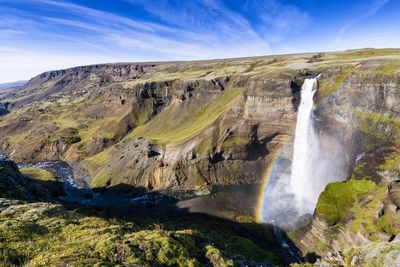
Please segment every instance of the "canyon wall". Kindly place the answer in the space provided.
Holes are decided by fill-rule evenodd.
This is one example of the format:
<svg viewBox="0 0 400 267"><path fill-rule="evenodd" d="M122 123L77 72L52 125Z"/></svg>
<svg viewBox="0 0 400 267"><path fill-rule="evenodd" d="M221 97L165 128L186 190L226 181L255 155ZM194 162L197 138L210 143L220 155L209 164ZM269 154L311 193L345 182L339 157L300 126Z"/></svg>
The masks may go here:
<svg viewBox="0 0 400 267"><path fill-rule="evenodd" d="M360 125L360 117L375 114L391 117L397 114L396 101L398 50L358 50L334 53L289 55L210 61L159 63L127 63L87 66L44 73L34 78L21 88L2 96L0 101L9 114L0 118L0 147L3 152L17 162L31 162L62 159L73 165L77 175L88 182L92 187L108 187L127 184L152 190L161 189L187 189L200 187L210 184L230 184L259 182L265 169L272 161L272 156L285 144L292 141L294 130L300 87L305 77L322 73L319 91L316 97L317 126L327 138L346 145L348 162L356 166L357 157L365 150L361 143L366 140Z"/></svg>

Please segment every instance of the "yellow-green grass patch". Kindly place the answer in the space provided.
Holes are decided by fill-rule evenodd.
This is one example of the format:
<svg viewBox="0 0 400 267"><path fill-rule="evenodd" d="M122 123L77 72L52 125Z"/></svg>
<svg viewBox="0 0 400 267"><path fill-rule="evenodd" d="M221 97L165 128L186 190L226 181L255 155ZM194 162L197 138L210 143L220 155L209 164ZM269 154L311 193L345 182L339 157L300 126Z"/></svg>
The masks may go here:
<svg viewBox="0 0 400 267"><path fill-rule="evenodd" d="M56 176L51 171L43 169L37 168L21 168L20 171L23 175L35 180L48 181L54 181L56 180Z"/></svg>
<svg viewBox="0 0 400 267"><path fill-rule="evenodd" d="M228 89L219 95L218 95L207 104L199 108L191 102L186 103L174 103L160 114L153 120L135 129L129 136L133 138L143 137L154 143L164 145L174 143L178 143L187 139L210 125L216 120L225 112L231 108L240 98L242 92L242 88L234 88L232 89Z"/></svg>

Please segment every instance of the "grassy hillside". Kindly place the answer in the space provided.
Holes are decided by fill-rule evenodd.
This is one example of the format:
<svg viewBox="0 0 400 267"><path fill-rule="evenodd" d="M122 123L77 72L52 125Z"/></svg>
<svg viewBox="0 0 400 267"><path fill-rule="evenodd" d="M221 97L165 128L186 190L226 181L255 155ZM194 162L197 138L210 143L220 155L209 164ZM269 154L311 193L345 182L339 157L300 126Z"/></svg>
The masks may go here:
<svg viewBox="0 0 400 267"><path fill-rule="evenodd" d="M284 263L278 255L285 253L277 244L273 237L271 229L255 223L251 218L239 217L232 221L199 214L193 214L168 206L151 208L137 207L126 212L122 211L117 207L110 210L98 208L89 208L40 202L39 199L57 202L56 198L51 197L57 188L51 183L56 183L47 171L25 168L20 171L29 177L23 177L12 162L1 162L0 170L0 266L62 266L66 265L81 266L236 266L239 262L249 264L264 264L269 263L280 265Z"/></svg>

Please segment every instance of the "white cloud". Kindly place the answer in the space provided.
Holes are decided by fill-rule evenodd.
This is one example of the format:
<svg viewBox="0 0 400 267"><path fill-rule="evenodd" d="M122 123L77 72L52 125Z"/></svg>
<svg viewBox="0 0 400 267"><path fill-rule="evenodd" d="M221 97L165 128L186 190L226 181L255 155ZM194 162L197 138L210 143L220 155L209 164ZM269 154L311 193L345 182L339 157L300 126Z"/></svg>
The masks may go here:
<svg viewBox="0 0 400 267"><path fill-rule="evenodd" d="M31 4L37 12L32 12L28 9L19 9L5 8L6 12L0 19L0 59L2 63L0 67L0 80L11 81L15 79L25 79L41 71L68 67L76 65L118 61L150 61L204 59L263 55L272 53L270 43L281 39L284 35L297 30L309 19L308 14L290 5L281 5L275 0L268 0L269 6L273 5L273 11L263 12L256 14L267 29L260 34L244 16L231 10L221 0L211 0L175 1L175 5L170 5L170 1L159 1L158 5L142 0L125 0L141 5L155 19L151 22L140 19L133 19L71 3L66 1L40 0L1 0L5 3ZM2 31L10 31L15 34L2 34ZM263 1L254 0L258 5ZM297 17L296 24L291 18ZM41 11L46 11L44 17Z"/></svg>
<svg viewBox="0 0 400 267"><path fill-rule="evenodd" d="M342 38L346 31L362 21L363 20L376 14L381 8L387 4L390 0L372 0L368 5L360 7L357 13L361 15L354 18L350 21L341 27L336 37L335 42L338 43L342 41Z"/></svg>
<svg viewBox="0 0 400 267"><path fill-rule="evenodd" d="M304 29L312 20L312 19L309 13L304 11L293 5L288 4L284 4L276 0L247 0L243 7L254 14L253 16L258 17L262 22L259 26L266 40L270 43L276 43L285 38L288 34L297 33Z"/></svg>

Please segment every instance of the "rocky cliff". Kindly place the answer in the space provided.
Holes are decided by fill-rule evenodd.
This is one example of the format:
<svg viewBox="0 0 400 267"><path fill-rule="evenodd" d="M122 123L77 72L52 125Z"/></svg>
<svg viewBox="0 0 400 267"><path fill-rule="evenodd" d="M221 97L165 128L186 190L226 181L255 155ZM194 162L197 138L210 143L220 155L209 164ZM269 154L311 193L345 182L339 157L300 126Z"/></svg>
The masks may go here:
<svg viewBox="0 0 400 267"><path fill-rule="evenodd" d="M400 110L397 104L400 100L400 64L397 57L380 61L378 60L363 61L345 70L348 74L345 79L337 79L338 87L327 97L318 96L319 105L317 113L321 120L319 127L323 131L327 131L345 141L351 152L349 154L351 163L348 172L349 180L344 182L330 184L320 196L312 223L306 227L291 233L293 239L296 243L305 253L315 253L324 257L322 263L329 265L350 265L357 266L372 262L379 265L392 266L392 262L398 262L397 242L391 243L399 232L398 203L398 181L400 172L399 157L399 143L400 131L399 122ZM393 249L385 252L378 249L384 247ZM372 244L380 242L375 248ZM333 257L332 251L338 252ZM330 75L327 71L323 75Z"/></svg>
<svg viewBox="0 0 400 267"><path fill-rule="evenodd" d="M0 149L17 162L33 162L47 160L62 159L74 165L77 174L88 181L92 187L99 187L126 184L154 189L177 189L201 187L208 184L252 183L259 181L273 154L286 142L290 141L294 130L295 117L301 83L307 75L322 73L317 101L319 105L317 112L321 119L320 127L329 135L356 149L348 153L349 160L354 161L360 147L363 137L356 131L359 117L373 113L391 117L397 114L396 101L398 50L361 50L336 53L310 54L193 62L94 65L44 73L32 79L21 89L1 97L0 102L10 114L0 119ZM353 138L356 132L359 138Z"/></svg>
<svg viewBox="0 0 400 267"><path fill-rule="evenodd" d="M328 260L363 262L369 250L361 248L376 242L389 244L398 233L398 179L400 170L399 149L400 128L399 117L400 50L392 49L377 50L369 49L330 53L303 54L209 61L160 63L128 63L88 66L44 73L34 78L19 90L0 95L2 114L0 118L0 150L17 162L33 162L59 159L67 161L73 166L77 177L84 178L91 187L113 187L126 184L155 191L163 189L191 189L213 184L259 183L264 169L271 164L274 154L286 143L291 141L294 130L300 87L305 77L321 73L316 101L315 120L320 135L326 137L326 145L338 144L346 150L344 154L348 167L348 181L329 185L321 195L311 224L289 234L305 256L326 256ZM338 258L333 257L331 251L337 251Z"/></svg>
<svg viewBox="0 0 400 267"><path fill-rule="evenodd" d="M61 159L75 165L78 174L86 178L93 187L110 186L123 183L154 189L174 188L178 189L199 187L209 184L247 183L259 181L263 170L270 160L269 156L292 134L295 118L295 102L303 74L294 69L288 69L283 75L275 72L286 58L282 57L281 62L274 58L268 58L202 62L145 64L121 64L83 67L45 73L34 78L18 91L12 92L1 100L12 114L2 118L0 125L2 151L18 162L33 162L47 160ZM310 57L302 54L298 60Z"/></svg>

